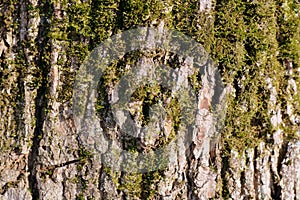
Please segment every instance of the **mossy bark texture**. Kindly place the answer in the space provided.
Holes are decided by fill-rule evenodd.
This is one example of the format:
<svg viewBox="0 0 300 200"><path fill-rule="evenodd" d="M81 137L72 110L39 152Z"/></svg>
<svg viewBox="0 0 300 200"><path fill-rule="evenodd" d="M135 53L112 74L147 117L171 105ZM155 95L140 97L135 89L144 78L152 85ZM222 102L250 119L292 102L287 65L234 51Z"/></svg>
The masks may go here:
<svg viewBox="0 0 300 200"><path fill-rule="evenodd" d="M293 0L116 0L1 0L0 6L0 199L10 200L99 199L161 199L165 200L190 199L300 199L300 1ZM199 122L201 129L190 147L182 150L190 152L177 155L174 163L166 168L145 173L129 172L120 172L105 166L80 142L74 121L72 106L73 88L76 74L87 55L104 40L123 31L142 26L147 27L160 27L179 31L194 39L202 45L213 61L207 64L216 67L220 72L226 93L226 113L222 129L212 135L205 135L205 130L211 129L211 120ZM170 67L182 69L185 59L160 49L154 51L144 51L130 52L108 67L103 77L99 82L98 97L96 107L103 131L125 149L132 152L148 152L158 147L163 146L176 135L181 118L181 109L176 99L172 99L170 92L158 85L144 85L138 88L132 96L130 104L132 118L144 125L149 122L149 107L168 102L164 107L167 114L160 126L162 134L148 141L149 146L133 138L123 137L113 120L109 106L112 96L111 91L123 75L137 64L167 63ZM210 114L211 93L205 87L201 74L193 73L188 77L189 83L196 92L199 108Z"/></svg>

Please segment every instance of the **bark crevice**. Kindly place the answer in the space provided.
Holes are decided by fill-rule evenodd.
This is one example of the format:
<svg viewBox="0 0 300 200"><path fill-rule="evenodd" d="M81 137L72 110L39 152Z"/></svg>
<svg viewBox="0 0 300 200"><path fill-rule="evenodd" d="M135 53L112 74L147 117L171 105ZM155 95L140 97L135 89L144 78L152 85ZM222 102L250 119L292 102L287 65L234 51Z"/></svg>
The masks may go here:
<svg viewBox="0 0 300 200"><path fill-rule="evenodd" d="M53 9L53 5L48 1L44 2L39 0L38 5L40 8L41 21L40 21L37 40L35 41L38 45L38 51L39 53L35 60L35 63L38 68L41 75L40 87L37 90L37 95L35 99L35 127L33 136L32 140L32 144L28 158L28 168L29 174L28 179L30 191L31 191L33 200L40 199L37 172L38 174L38 167L40 167L38 161L40 142L44 135L43 128L44 122L46 118L46 114L48 107L49 85L48 75L50 71L49 60L49 55L51 51L50 46L50 40L47 35L50 29L49 19L52 15Z"/></svg>

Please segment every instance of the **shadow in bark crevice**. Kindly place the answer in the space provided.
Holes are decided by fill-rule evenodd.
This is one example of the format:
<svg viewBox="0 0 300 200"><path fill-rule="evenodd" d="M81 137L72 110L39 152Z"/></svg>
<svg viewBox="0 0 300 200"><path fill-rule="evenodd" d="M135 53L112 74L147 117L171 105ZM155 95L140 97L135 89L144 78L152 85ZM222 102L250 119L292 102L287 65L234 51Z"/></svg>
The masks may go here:
<svg viewBox="0 0 300 200"><path fill-rule="evenodd" d="M280 184L280 180L282 177L282 175L280 173L282 167L282 163L283 161L286 156L288 149L288 143L286 140L282 145L282 146L279 151L279 154L277 168L277 172L273 172L271 171L272 176L271 177L272 180L271 181L273 184L271 188L271 195L272 199L281 199L282 188L281 188ZM278 179L275 178L277 178L277 174L279 175Z"/></svg>
<svg viewBox="0 0 300 200"><path fill-rule="evenodd" d="M228 145L225 143L222 150L221 151L221 171L222 189L221 194L223 198L228 199L230 198L230 194L229 190L227 186L228 186L228 175L230 166L229 159L230 161L230 157L229 152L231 151Z"/></svg>
<svg viewBox="0 0 300 200"><path fill-rule="evenodd" d="M36 122L34 131L34 135L32 139L32 144L28 158L28 168L29 174L28 178L30 190L32 194L32 199L35 200L40 199L39 194L37 175L38 155L39 155L38 151L40 144L40 142L44 135L43 130L43 125L45 120L48 104L49 88L49 84L48 75L50 71L51 64L50 63L51 55L50 57L51 50L50 39L48 35L51 26L48 19L51 19L53 12L53 4L48 0L46 1L38 1L39 12L41 19L39 26L38 36L36 41L38 49L38 55L35 60L35 63L40 73L37 75L40 81L40 85L37 91L37 95L35 101L35 118Z"/></svg>

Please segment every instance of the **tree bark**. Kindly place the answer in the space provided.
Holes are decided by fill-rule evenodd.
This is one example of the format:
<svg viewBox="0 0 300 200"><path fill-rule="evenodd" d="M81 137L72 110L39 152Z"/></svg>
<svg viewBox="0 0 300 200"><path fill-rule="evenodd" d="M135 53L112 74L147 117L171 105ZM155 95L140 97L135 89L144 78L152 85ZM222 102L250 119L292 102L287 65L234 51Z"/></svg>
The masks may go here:
<svg viewBox="0 0 300 200"><path fill-rule="evenodd" d="M0 65L0 199L166 199L300 199L300 97L299 93L300 55L300 5L298 1L287 0L277 1L214 1L206 0L154 1L134 0L126 1L70 0L66 1L50 0L11 0L0 2ZM98 47L102 41L116 34L142 26L179 31L202 45L209 57L202 66L206 74L189 70L196 62L161 49L150 51L143 50L129 53L110 65L99 83L96 108L101 133L122 148L135 153L143 154L165 145L178 133L178 124L181 119L180 107L166 90L156 85L144 85L138 88L131 99L130 110L134 123L146 125L150 119L148 110L160 101L168 114L156 123L160 125L157 132L165 133L147 141L125 136L114 119L111 103L122 97L112 94L121 77L136 66L152 66L163 63L185 75L186 82L194 88L198 115L193 123L198 127L191 136L184 136L173 159L165 168L142 173L128 170L119 171L106 166L98 155L84 145L79 133L75 118L73 91L76 78L84 60L94 48ZM219 73L223 81L222 94L226 100L226 113L221 129L212 128L215 124L211 107ZM179 86L179 72L175 78ZM185 140L191 141L186 145Z"/></svg>

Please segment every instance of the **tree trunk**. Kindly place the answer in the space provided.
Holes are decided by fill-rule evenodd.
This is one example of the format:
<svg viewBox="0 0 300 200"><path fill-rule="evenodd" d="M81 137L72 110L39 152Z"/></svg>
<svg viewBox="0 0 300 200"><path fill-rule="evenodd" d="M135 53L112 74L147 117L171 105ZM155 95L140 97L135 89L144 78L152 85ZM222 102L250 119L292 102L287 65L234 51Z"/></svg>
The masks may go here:
<svg viewBox="0 0 300 200"><path fill-rule="evenodd" d="M66 1L50 0L8 0L0 3L1 12L0 19L0 92L0 199L202 199L300 199L300 84L300 3L295 0L281 0L253 1L231 0L221 1L199 0L160 1L134 0L105 1L97 0L70 0ZM197 44L191 54L182 54L165 49L138 49L123 54L110 64L97 81L93 92L79 89L80 84L91 83L97 70L90 72L88 66L83 64L85 59L91 58L90 52L97 47L104 53L101 43L112 36L139 27L150 27L165 34L170 30L176 31ZM84 107L85 111L94 111L99 132L94 138L90 137L91 131L82 136L82 129L91 130L92 126L80 123L86 119L80 118L82 112L75 106L80 103L77 98L81 91L95 99L92 108ZM116 120L117 113L113 106L115 102L126 97L127 88L120 93L115 93L123 79L126 84L137 84L128 100L128 116L121 118L124 122ZM114 145L131 155L155 155L151 167L139 172L143 163L130 162L134 159L123 154L109 157ZM176 82L173 86L161 85L156 83L138 84L144 73L151 78ZM179 104L195 98L195 112L191 114ZM124 132L122 125L127 126L129 121L139 127L135 136ZM170 70L165 73L150 75L149 70L159 65ZM166 42L152 37L149 28L144 40L150 43ZM192 95L180 90L173 94L181 85L192 88ZM151 123L156 131L143 132ZM184 123L191 125L192 129L180 129ZM118 52L124 47L112 43ZM101 152L106 144L108 149L107 154ZM162 159L169 153L171 161ZM172 140L176 142L177 148L172 149ZM158 148L164 149L163 153L156 154ZM84 72L93 78L86 78ZM104 137L107 143L101 143ZM159 115L163 110L165 115Z"/></svg>

